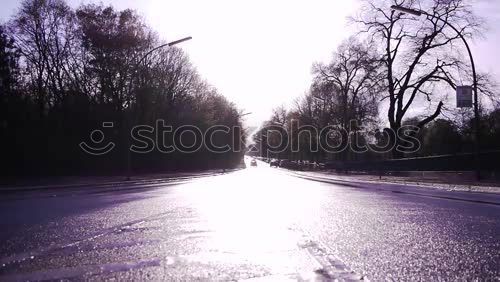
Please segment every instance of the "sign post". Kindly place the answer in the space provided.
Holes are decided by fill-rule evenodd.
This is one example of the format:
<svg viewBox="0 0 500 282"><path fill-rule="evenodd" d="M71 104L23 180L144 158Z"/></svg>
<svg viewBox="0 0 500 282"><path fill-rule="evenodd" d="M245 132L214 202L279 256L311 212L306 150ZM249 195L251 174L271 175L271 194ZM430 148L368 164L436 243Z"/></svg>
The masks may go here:
<svg viewBox="0 0 500 282"><path fill-rule="evenodd" d="M471 86L457 86L456 91L457 104L457 108L472 108L474 105L475 123L475 134L476 138L475 147L475 152L476 174L476 178L479 182L480 178L480 141L479 116L477 94L477 82L475 82L474 88ZM473 96L473 89L475 91ZM474 103L472 102L474 97Z"/></svg>
<svg viewBox="0 0 500 282"><path fill-rule="evenodd" d="M456 90L457 106L459 108L471 108L473 104L472 100L473 96L472 91L472 87L470 86L457 86Z"/></svg>

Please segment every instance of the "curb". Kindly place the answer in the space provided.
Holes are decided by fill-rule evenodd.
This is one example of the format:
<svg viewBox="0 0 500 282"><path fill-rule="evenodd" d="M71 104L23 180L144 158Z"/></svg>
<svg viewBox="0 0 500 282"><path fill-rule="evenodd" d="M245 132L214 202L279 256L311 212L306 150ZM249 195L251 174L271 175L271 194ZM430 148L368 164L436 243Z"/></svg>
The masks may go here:
<svg viewBox="0 0 500 282"><path fill-rule="evenodd" d="M96 182L92 183L70 184L43 185L29 186L22 186L0 187L0 193L8 193L23 192L44 190L65 189L77 188L94 187L99 187L103 188L107 187L122 186L124 185L129 186L147 185L152 186L169 184L175 182L184 182L193 179L212 176L219 176L233 171L229 171L225 173L205 173L182 176L163 177L159 178L147 179L126 180L118 181Z"/></svg>
<svg viewBox="0 0 500 282"><path fill-rule="evenodd" d="M289 172L289 175L300 178L313 181L331 184L335 184L357 188L376 190L402 194L421 196L428 197L451 200L470 202L474 203L495 205L500 207L500 194L483 192L473 192L447 191L439 190L432 187L426 186L404 185L395 183L385 182L359 181L350 181L338 179L334 179L325 177L317 177L302 175L297 173Z"/></svg>

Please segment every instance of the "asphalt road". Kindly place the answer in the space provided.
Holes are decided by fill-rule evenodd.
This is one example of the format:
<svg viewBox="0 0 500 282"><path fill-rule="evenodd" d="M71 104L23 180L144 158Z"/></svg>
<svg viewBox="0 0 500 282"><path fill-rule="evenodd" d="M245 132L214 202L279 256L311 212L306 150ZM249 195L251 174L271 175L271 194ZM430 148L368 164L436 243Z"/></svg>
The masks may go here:
<svg viewBox="0 0 500 282"><path fill-rule="evenodd" d="M2 194L0 200L0 281L16 281L54 279L96 280L109 279L132 280L279 280L382 280L498 280L500 276L500 206L327 184L293 177L283 171L266 167L261 162L258 167L218 176L196 179L192 181L151 186L86 187Z"/></svg>

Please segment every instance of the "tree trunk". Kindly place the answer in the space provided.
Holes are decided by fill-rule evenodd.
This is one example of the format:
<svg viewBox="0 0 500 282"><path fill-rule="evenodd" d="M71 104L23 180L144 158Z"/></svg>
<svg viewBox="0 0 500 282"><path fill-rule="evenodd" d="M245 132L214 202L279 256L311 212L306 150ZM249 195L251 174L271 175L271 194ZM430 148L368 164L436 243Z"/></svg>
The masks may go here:
<svg viewBox="0 0 500 282"><path fill-rule="evenodd" d="M402 127L398 124L393 124L395 125L391 125L390 136L390 144L392 148L391 154L393 159L400 159L404 157L404 153L397 149L401 145L401 141L397 134L398 130Z"/></svg>

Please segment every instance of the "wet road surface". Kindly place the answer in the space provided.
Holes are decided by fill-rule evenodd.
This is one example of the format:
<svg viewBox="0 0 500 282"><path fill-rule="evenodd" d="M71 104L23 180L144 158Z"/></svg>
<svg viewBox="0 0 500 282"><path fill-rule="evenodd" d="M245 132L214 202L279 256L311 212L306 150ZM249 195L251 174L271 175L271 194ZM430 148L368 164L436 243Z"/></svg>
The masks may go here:
<svg viewBox="0 0 500 282"><path fill-rule="evenodd" d="M266 280L373 280L494 280L500 278L500 206L402 194L315 182L290 176L284 170L272 169L259 162L259 167L213 177L207 177L181 183L130 189L61 189L5 194L0 198L0 281L17 281L53 279L96 280L108 279L135 280Z"/></svg>

